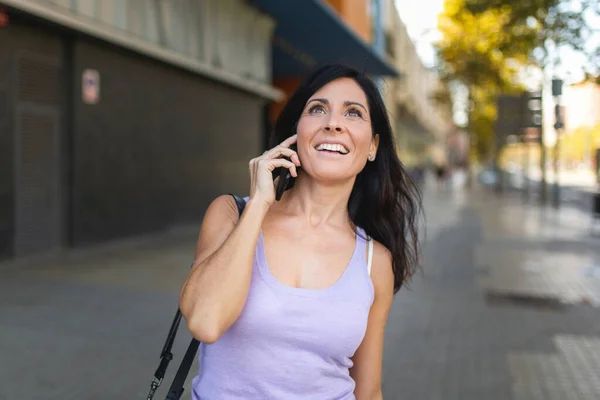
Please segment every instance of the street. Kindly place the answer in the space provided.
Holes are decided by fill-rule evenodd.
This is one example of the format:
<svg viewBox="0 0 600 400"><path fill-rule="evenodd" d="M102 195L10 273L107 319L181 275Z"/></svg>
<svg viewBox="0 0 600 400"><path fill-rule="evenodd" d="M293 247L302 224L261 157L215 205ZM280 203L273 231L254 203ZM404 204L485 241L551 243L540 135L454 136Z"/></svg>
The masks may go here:
<svg viewBox="0 0 600 400"><path fill-rule="evenodd" d="M595 177L588 173L583 172L577 173L562 171L559 183L559 196L560 204L577 208L586 214L592 209L593 193L597 192L596 188ZM533 178L524 178L521 170L511 173L507 172L505 179L505 188L512 191L520 192L524 197L526 194L528 201L535 203L539 203L540 199L540 174L537 170ZM550 172L547 181L547 194L548 204L553 204L555 193L554 176Z"/></svg>
<svg viewBox="0 0 600 400"><path fill-rule="evenodd" d="M523 203L517 193L498 196L481 188L451 191L428 186L425 190L427 229L423 268L397 296L389 317L384 352L383 390L385 399L500 399L599 399L600 391L600 237L590 236L591 217L578 208L565 206L558 212ZM177 294L189 267L196 234L192 228L124 243L72 252L52 262L33 260L0 264L3 278L0 282L0 375L2 400L105 399L145 399L166 333L177 305ZM161 398L178 366L189 337L183 326L174 349L175 358L157 398ZM189 377L196 373L197 363Z"/></svg>

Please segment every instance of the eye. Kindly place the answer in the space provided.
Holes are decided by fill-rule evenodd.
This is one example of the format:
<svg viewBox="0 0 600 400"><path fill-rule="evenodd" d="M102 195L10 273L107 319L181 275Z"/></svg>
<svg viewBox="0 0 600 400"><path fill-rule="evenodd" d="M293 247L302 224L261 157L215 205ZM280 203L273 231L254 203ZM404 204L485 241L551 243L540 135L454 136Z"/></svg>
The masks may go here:
<svg viewBox="0 0 600 400"><path fill-rule="evenodd" d="M324 107L321 105L315 105L311 107L308 112L310 113L308 114L320 113L324 113L325 111Z"/></svg>
<svg viewBox="0 0 600 400"><path fill-rule="evenodd" d="M353 117L357 117L362 118L362 114L361 111L355 108L352 108L347 111L347 115Z"/></svg>

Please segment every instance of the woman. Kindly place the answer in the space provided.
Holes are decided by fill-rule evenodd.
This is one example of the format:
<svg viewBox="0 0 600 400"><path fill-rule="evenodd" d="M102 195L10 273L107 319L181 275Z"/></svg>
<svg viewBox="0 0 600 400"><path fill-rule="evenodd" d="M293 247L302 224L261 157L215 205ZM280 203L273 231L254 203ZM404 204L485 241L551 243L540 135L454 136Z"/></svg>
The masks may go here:
<svg viewBox="0 0 600 400"><path fill-rule="evenodd" d="M180 308L193 335L202 342L199 375L193 379L193 399L382 399L381 374L384 331L393 296L411 275L418 261L418 236L416 230L416 217L420 209L420 198L397 157L390 125L383 102L376 87L365 75L347 67L332 65L318 69L302 83L281 112L273 136L276 146L250 162L251 191L240 219L232 196L220 196L208 207L199 235L195 263L181 293ZM279 201L275 201L273 173L277 168L287 168L295 182Z"/></svg>

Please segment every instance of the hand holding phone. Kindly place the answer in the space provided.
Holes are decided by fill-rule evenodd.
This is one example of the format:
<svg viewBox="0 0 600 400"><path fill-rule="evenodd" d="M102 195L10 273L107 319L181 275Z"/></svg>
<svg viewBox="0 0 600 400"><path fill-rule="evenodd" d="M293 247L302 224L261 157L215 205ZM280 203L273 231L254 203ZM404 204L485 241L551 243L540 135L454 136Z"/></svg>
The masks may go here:
<svg viewBox="0 0 600 400"><path fill-rule="evenodd" d="M277 186L275 196L275 200L278 201L280 200L284 192L292 187L295 180L295 177L292 176L288 168L279 168L278 174L275 174L280 178L277 182ZM297 145L293 145L289 147L295 152L297 151Z"/></svg>
<svg viewBox="0 0 600 400"><path fill-rule="evenodd" d="M249 164L251 179L251 184L250 197L259 199L270 206L275 199L279 200L284 191L290 187L291 180L297 176L297 167L300 167L300 162L297 154L295 150L296 134L283 141L280 145L279 145L267 151L262 155L251 160ZM283 178L277 182L277 187L281 182L282 188L276 190L273 180L278 176ZM277 190L281 191L278 197L276 194ZM290 178L285 178L287 173ZM294 149L290 148L294 146Z"/></svg>

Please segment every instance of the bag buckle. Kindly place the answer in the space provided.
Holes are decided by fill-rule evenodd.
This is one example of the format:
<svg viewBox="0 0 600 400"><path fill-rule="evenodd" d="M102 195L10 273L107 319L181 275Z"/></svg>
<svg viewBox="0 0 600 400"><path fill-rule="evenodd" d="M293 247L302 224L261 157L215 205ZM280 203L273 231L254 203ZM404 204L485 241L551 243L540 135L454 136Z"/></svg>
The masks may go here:
<svg viewBox="0 0 600 400"><path fill-rule="evenodd" d="M150 391L148 395L147 400L152 400L156 391L160 386L163 380L163 378L158 379L156 376L154 376L151 382L151 386Z"/></svg>

